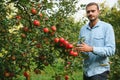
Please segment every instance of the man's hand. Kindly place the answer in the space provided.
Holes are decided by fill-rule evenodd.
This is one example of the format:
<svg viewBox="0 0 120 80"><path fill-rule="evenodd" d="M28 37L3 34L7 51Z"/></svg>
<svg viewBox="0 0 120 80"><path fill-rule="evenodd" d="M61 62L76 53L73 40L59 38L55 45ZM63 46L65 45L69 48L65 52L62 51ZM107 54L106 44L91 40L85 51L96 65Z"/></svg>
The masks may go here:
<svg viewBox="0 0 120 80"><path fill-rule="evenodd" d="M83 44L77 44L77 47L74 49L77 50L79 52L92 52L93 51L93 47L90 46L85 43L81 43Z"/></svg>

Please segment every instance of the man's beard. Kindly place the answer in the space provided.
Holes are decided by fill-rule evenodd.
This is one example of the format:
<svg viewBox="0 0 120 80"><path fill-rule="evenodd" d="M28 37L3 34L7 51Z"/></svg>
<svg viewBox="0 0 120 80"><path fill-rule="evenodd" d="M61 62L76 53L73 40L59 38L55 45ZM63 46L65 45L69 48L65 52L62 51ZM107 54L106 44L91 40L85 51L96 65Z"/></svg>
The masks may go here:
<svg viewBox="0 0 120 80"><path fill-rule="evenodd" d="M92 16L88 16L88 18L90 21L91 22L95 21L96 19L97 21L97 17L95 17L89 18Z"/></svg>

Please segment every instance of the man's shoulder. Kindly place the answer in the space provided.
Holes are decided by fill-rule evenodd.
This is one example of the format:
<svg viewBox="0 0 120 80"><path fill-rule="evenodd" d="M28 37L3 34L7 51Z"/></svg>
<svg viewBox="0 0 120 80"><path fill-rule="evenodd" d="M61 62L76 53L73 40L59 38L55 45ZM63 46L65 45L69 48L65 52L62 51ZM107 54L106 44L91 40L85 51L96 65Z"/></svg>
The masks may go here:
<svg viewBox="0 0 120 80"><path fill-rule="evenodd" d="M112 25L109 23L104 21L100 21L100 24L107 25Z"/></svg>
<svg viewBox="0 0 120 80"><path fill-rule="evenodd" d="M109 23L104 21L100 21L100 24L101 28L105 29L103 30L108 30L113 28L113 26Z"/></svg>
<svg viewBox="0 0 120 80"><path fill-rule="evenodd" d="M81 31L83 31L87 29L87 25L83 25L80 30Z"/></svg>

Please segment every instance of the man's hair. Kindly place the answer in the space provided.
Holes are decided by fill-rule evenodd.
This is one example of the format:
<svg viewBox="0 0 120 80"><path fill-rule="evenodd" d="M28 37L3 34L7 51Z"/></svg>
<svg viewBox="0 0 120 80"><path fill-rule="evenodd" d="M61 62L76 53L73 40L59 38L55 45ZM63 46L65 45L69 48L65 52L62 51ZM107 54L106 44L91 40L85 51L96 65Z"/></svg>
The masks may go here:
<svg viewBox="0 0 120 80"><path fill-rule="evenodd" d="M90 3L86 5L86 10L87 8L88 7L93 5L97 6L97 8L99 11L99 7L97 3L93 2Z"/></svg>

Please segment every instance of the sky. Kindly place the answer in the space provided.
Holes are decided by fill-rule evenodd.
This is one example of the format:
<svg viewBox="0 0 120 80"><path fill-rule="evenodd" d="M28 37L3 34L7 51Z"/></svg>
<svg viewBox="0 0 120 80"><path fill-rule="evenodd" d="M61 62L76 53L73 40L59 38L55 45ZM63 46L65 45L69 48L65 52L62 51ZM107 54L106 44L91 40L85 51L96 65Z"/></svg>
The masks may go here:
<svg viewBox="0 0 120 80"><path fill-rule="evenodd" d="M116 4L118 0L80 0L78 5L82 3L83 4L88 4L90 2L102 3L105 2L105 5L111 7L115 4ZM78 21L81 17L85 15L85 10L79 10L75 15L75 20Z"/></svg>
<svg viewBox="0 0 120 80"><path fill-rule="evenodd" d="M116 4L117 0L81 0L78 2L83 3L87 3L92 2L101 3L105 1L106 1L106 4L110 5L108 6L113 6L115 2Z"/></svg>

